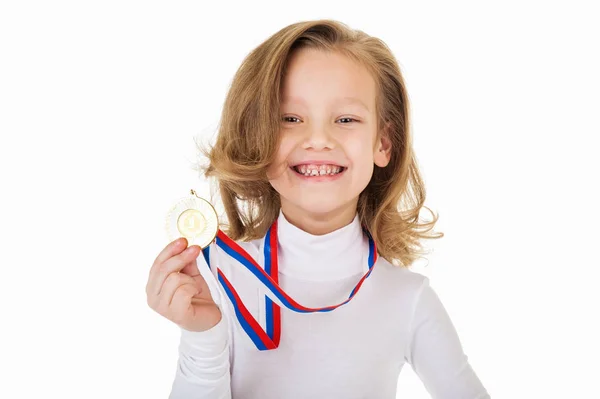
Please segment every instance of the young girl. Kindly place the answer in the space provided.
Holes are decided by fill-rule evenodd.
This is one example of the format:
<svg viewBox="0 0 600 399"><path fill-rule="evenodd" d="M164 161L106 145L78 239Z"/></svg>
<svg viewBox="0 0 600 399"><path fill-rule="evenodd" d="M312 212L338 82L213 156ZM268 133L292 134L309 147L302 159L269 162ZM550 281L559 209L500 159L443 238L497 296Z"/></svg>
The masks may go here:
<svg viewBox="0 0 600 399"><path fill-rule="evenodd" d="M469 363L450 319L426 277L407 268L421 253L420 238L440 238L443 234L428 234L437 220L419 224L419 213L426 197L412 148L407 94L397 62L384 42L336 21L320 20L293 24L276 33L250 53L236 73L227 97L216 143L207 153L206 177L216 177L228 221L227 238L219 235L200 255L200 248L181 238L164 247L151 268L147 289L149 306L181 327L178 365L170 398L286 399L291 398L395 398L399 372L408 362L434 398L490 398Z"/></svg>

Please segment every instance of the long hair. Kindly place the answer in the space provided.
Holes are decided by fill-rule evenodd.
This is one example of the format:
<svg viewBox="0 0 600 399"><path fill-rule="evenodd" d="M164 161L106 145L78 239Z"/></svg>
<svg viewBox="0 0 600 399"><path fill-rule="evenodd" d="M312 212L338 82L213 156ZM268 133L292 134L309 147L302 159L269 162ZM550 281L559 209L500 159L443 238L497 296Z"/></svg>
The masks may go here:
<svg viewBox="0 0 600 399"><path fill-rule="evenodd" d="M279 195L269 182L266 173L268 167L275 159L279 144L280 130L280 90L289 59L295 50L307 48L339 52L364 66L373 76L377 85L376 109L377 115L377 135L381 134L381 126L390 125L389 138L393 145L389 164L382 168L376 165L370 182L359 196L357 209L361 225L367 228L377 245L379 254L394 265L408 267L423 253L421 239L442 238L444 233L430 233L439 217L424 206L426 193L413 150L409 121L409 102L399 65L387 45L381 40L334 20L315 20L292 24L275 33L246 56L234 77L226 97L215 144L209 149L198 146L208 163L201 169L205 177L216 181L227 219L223 224L224 231L233 239L247 241L263 237L269 227L278 216L281 205ZM434 215L430 222L420 222L419 213L424 207Z"/></svg>

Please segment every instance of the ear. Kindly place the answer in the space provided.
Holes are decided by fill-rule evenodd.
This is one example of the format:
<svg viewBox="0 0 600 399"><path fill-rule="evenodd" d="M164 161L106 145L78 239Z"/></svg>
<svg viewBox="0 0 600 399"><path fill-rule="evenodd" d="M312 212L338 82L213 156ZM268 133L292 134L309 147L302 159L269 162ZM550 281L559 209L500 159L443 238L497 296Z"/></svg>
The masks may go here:
<svg viewBox="0 0 600 399"><path fill-rule="evenodd" d="M374 162L378 167L384 167L388 165L390 161L391 157L392 144L390 139L391 129L391 123L386 123L386 125L382 131L378 140L375 146L374 153Z"/></svg>

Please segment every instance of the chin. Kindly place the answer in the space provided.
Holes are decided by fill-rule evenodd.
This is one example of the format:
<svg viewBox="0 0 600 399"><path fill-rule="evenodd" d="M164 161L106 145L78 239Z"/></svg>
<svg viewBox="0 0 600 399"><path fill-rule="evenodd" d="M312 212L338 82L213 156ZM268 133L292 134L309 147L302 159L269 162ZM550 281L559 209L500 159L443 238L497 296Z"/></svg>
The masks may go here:
<svg viewBox="0 0 600 399"><path fill-rule="evenodd" d="M335 211L347 206L347 202L342 201L338 198L332 198L330 199L321 197L306 201L288 201L288 204L297 209L301 209L303 213L320 214L327 214Z"/></svg>

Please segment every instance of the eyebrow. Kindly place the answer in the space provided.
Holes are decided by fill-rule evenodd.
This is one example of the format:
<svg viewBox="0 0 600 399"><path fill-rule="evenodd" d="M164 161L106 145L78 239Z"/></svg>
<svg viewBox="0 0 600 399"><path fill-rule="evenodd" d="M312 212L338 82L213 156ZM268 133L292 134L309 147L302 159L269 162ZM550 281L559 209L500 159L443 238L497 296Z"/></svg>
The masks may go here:
<svg viewBox="0 0 600 399"><path fill-rule="evenodd" d="M352 97L346 96L347 97L342 97L338 99L334 103L339 103L354 104L358 105L362 107L368 111L370 111L369 107L362 101L356 97ZM302 105L306 105L306 102L302 98L296 97L284 97L282 101L282 105L283 104L297 103Z"/></svg>

